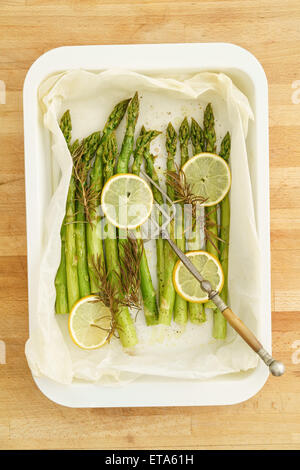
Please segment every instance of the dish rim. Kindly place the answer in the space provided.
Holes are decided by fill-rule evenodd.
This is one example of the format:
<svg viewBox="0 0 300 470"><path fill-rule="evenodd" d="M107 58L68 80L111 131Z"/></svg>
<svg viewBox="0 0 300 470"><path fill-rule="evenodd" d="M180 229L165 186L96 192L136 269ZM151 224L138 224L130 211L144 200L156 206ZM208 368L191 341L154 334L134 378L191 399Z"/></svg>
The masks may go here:
<svg viewBox="0 0 300 470"><path fill-rule="evenodd" d="M38 198L36 165L37 161L37 131L38 113L37 90L43 79L55 72L74 69L100 70L115 67L114 60L118 57L118 67L147 72L175 70L180 56L181 64L177 71L210 71L239 70L251 81L255 91L255 118L256 152L260 154L260 170L257 175L257 182L263 204L260 204L256 216L260 246L264 255L264 263L261 264L264 299L264 308L266 315L261 324L260 335L266 348L271 352L271 317L270 270L269 179L268 122L268 88L266 75L260 63L250 52L236 45L228 43L187 43L185 44L142 44L118 45L64 46L49 50L39 57L30 67L25 78L23 92L24 136L26 207L28 279L29 326L31 332L32 324L30 313L33 308L33 291L37 274L36 270L38 253L36 247L40 247L41 234L35 216L34 207ZM124 387L106 387L91 383L62 385L44 377L34 377L34 381L43 394L56 403L72 407L171 406L200 406L233 404L242 402L255 395L264 385L269 375L268 369L260 361L256 369L249 373L237 373L246 377L238 380L239 387L234 387L228 376L206 381L166 380L153 378L157 393L155 397L149 391L149 377L131 383L125 386L129 398L124 397ZM195 67L195 54L205 60L205 67ZM184 394L185 384L189 393L189 404L181 398ZM167 383L173 388L173 395L170 400ZM177 398L174 397L174 382L177 386ZM86 392L88 399L82 399ZM218 391L213 390L213 383Z"/></svg>

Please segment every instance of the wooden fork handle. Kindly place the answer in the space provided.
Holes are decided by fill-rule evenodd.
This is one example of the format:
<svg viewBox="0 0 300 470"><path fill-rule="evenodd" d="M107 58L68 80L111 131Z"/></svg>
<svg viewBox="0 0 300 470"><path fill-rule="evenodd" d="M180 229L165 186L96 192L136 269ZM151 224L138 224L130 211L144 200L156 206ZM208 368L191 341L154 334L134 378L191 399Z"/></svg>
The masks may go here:
<svg viewBox="0 0 300 470"><path fill-rule="evenodd" d="M222 313L228 322L235 330L256 353L263 347L251 330L247 327L239 317L228 307L222 311Z"/></svg>

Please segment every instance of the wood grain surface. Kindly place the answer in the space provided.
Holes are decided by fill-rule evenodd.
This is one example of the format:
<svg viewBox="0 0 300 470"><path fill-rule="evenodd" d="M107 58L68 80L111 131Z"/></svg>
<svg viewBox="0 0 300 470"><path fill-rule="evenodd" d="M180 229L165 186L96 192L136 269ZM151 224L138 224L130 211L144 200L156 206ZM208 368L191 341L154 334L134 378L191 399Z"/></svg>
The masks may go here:
<svg viewBox="0 0 300 470"><path fill-rule="evenodd" d="M137 448L225 449L300 449L300 145L300 104L296 104L300 96L291 84L300 78L300 0L175 1L77 0L2 0L0 7L0 79L6 84L6 104L0 104L0 306L0 339L6 343L6 364L0 364L0 449L32 448L131 449ZM270 119L272 286L273 334L273 353L287 364L287 374L281 378L271 378L256 396L242 404L226 407L184 408L70 409L56 405L43 396L34 384L24 356L24 345L28 335L25 205L23 142L22 95L23 82L28 68L36 58L49 49L63 45L136 43L213 42L217 41L236 43L252 52L263 65L269 81Z"/></svg>

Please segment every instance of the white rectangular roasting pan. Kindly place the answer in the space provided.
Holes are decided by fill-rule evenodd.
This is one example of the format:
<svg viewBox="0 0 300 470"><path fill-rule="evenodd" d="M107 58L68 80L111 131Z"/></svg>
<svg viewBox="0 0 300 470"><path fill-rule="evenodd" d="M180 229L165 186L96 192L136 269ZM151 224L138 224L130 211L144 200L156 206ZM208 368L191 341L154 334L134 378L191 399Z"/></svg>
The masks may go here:
<svg viewBox="0 0 300 470"><path fill-rule="evenodd" d="M27 234L29 309L29 320L36 307L36 290L41 254L41 244L45 211L52 195L50 161L50 141L48 133L43 126L41 112L38 105L37 92L40 84L47 76L60 71L76 69L84 69L98 71L116 67L147 73L179 73L190 74L203 71L222 72L226 73L249 99L255 118L254 122L250 122L247 146L256 220L260 247L262 253L260 270L263 295L260 300L260 325L258 337L267 350L271 353L270 263L269 222L269 165L268 142L268 92L266 76L260 64L254 56L247 51L235 45L223 43L124 45L102 46L81 46L63 47L51 50L37 59L28 71L24 85L24 116ZM37 386L48 398L59 404L72 407L125 407L148 406L195 406L235 404L248 399L257 393L266 382L269 372L267 367L260 361L256 369L209 380L183 380L146 376L122 387L106 387L96 384L79 382L68 385L63 385L42 377L34 377Z"/></svg>

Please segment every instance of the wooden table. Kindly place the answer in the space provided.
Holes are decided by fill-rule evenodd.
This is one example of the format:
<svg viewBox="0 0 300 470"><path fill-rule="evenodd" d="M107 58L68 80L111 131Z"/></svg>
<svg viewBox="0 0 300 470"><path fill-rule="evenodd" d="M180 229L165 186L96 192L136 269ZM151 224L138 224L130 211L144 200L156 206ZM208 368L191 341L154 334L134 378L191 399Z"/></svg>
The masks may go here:
<svg viewBox="0 0 300 470"><path fill-rule="evenodd" d="M292 85L300 87L299 57L300 53L300 5L298 0L200 1L98 0L2 0L0 12L0 79L6 83L6 104L0 104L1 163L0 168L0 339L6 343L7 363L0 365L0 448L115 448L119 449L150 448L216 448L253 449L300 448L300 159L299 104L294 104L300 96ZM273 335L274 355L287 363L287 374L280 379L271 377L261 392L246 402L235 406L198 408L86 409L70 409L55 405L42 395L34 385L24 354L24 345L28 335L25 204L24 180L22 100L22 87L27 70L35 59L49 49L63 45L184 42L208 42L233 42L251 51L263 65L269 81L270 103L271 214Z"/></svg>

